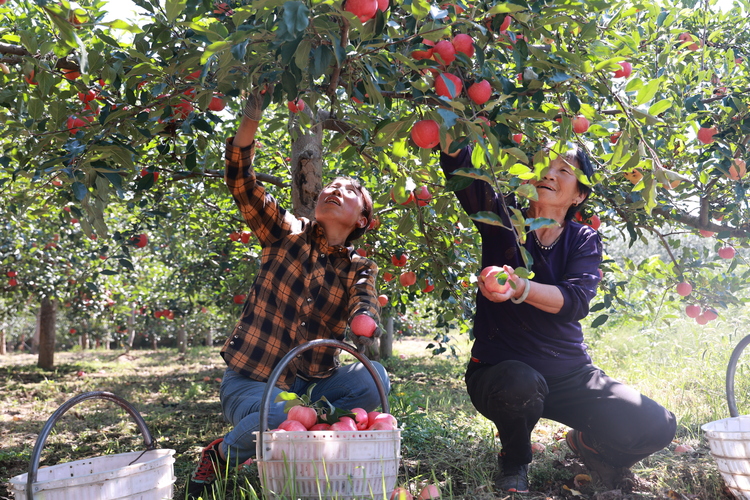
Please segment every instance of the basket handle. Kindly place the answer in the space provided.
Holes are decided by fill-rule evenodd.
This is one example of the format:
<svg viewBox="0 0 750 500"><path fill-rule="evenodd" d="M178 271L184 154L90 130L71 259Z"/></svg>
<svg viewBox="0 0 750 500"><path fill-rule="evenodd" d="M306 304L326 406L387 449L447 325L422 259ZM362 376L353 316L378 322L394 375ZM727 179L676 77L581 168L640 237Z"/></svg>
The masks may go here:
<svg viewBox="0 0 750 500"><path fill-rule="evenodd" d="M60 418L71 408L81 402L90 399L102 399L113 401L127 412L135 421L139 429L143 436L146 452L156 448L156 444L142 417L132 405L120 397L112 393L104 391L93 391L80 394L68 400L59 407L47 421L38 437L33 450L27 478L27 500L33 500L33 493L32 489L33 485L36 481L42 449L53 427Z"/></svg>
<svg viewBox="0 0 750 500"><path fill-rule="evenodd" d="M729 411L731 417L737 417L739 414L736 403L734 388L734 378L738 361L743 351L750 343L750 334L742 339L734 349L731 355L727 370L726 379L726 392Z"/></svg>
<svg viewBox="0 0 750 500"><path fill-rule="evenodd" d="M277 381L287 364L300 353L313 348L322 346L333 347L337 347L354 355L356 359L363 363L366 368L375 381L381 401L381 406L384 413L389 413L389 408L388 399L380 377L370 361L363 355L357 352L355 348L343 342L330 339L316 339L295 347L284 356L273 370L269 378L262 397L262 403L260 411L259 420L260 426L257 439L257 444L258 450L263 450L263 434L268 426L268 416L270 409L272 391ZM260 455L256 458L260 459Z"/></svg>

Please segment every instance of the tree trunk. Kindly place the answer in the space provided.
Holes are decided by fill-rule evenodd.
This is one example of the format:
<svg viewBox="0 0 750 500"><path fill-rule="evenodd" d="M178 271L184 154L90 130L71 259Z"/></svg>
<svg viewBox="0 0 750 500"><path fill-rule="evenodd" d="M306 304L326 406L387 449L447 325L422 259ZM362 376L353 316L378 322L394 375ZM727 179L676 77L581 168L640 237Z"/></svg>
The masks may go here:
<svg viewBox="0 0 750 500"><path fill-rule="evenodd" d="M35 329L34 334L31 340L31 344L30 351L31 354L37 354L39 351L40 336L41 320L41 307L36 313L36 318Z"/></svg>
<svg viewBox="0 0 750 500"><path fill-rule="evenodd" d="M177 331L177 335L178 351L181 353L187 353L187 333L183 325Z"/></svg>
<svg viewBox="0 0 750 500"><path fill-rule="evenodd" d="M0 329L0 355L4 355L7 353L6 348L6 332L4 328Z"/></svg>
<svg viewBox="0 0 750 500"><path fill-rule="evenodd" d="M209 347L213 346L213 328L209 327L205 337L205 345Z"/></svg>
<svg viewBox="0 0 750 500"><path fill-rule="evenodd" d="M56 313L57 305L56 301L44 296L41 302L39 313L39 346L38 367L47 370L53 369L54 364L55 339L56 325Z"/></svg>
<svg viewBox="0 0 750 500"><path fill-rule="evenodd" d="M387 359L392 356L393 342L394 334L393 336L394 321L393 316L389 316L386 320L386 326L385 331L381 333L379 351L381 360Z"/></svg>
<svg viewBox="0 0 750 500"><path fill-rule="evenodd" d="M136 305L134 302L131 313L128 318L128 328L129 336L126 345L126 352L132 349L135 338L135 323Z"/></svg>
<svg viewBox="0 0 750 500"><path fill-rule="evenodd" d="M291 123L293 141L291 154L292 164L292 212L299 217L305 217L313 221L318 194L322 189L322 175L323 127L319 118L313 127L309 129L299 127L299 119L295 116ZM302 111L311 115L309 107Z"/></svg>

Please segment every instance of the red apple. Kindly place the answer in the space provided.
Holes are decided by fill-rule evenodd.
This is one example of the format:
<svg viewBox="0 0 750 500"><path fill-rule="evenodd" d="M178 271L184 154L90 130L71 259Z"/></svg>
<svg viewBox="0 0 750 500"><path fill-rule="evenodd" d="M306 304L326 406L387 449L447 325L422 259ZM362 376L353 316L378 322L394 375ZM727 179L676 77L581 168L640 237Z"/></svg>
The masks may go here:
<svg viewBox="0 0 750 500"><path fill-rule="evenodd" d="M317 423L317 413L315 409L309 406L297 405L290 408L286 417L290 420L295 420L301 423L307 430Z"/></svg>
<svg viewBox="0 0 750 500"><path fill-rule="evenodd" d="M377 0L378 8L379 11L385 12L389 7L389 0Z"/></svg>
<svg viewBox="0 0 750 500"><path fill-rule="evenodd" d="M71 135L75 135L79 131L80 127L84 127L89 124L84 120L75 116L70 116L67 120L66 125L68 130Z"/></svg>
<svg viewBox="0 0 750 500"><path fill-rule="evenodd" d="M355 414L355 418L354 418L357 430L365 430L369 424L368 413L365 409L361 408L353 408L350 412Z"/></svg>
<svg viewBox="0 0 750 500"><path fill-rule="evenodd" d="M288 109L293 113L297 113L303 111L305 108L305 103L302 99L298 99L294 101L289 101L287 104Z"/></svg>
<svg viewBox="0 0 750 500"><path fill-rule="evenodd" d="M356 423L352 418L344 416L339 418L339 421L332 424L330 429L336 431L354 431L358 430Z"/></svg>
<svg viewBox="0 0 750 500"><path fill-rule="evenodd" d="M745 160L738 158L732 160L732 165L729 167L728 176L731 179L737 181L741 180L747 173L746 164Z"/></svg>
<svg viewBox="0 0 750 500"><path fill-rule="evenodd" d="M377 327L376 321L371 317L365 314L359 314L352 319L351 324L351 330L356 335L366 337L372 337Z"/></svg>
<svg viewBox="0 0 750 500"><path fill-rule="evenodd" d="M717 313L714 309L710 308L709 308L705 310L704 310L702 314L707 320L708 321L712 321L718 318L718 314Z"/></svg>
<svg viewBox="0 0 750 500"><path fill-rule="evenodd" d="M618 62L621 68L614 72L614 78L627 78L631 75L632 69L632 63L624 61L626 62Z"/></svg>
<svg viewBox="0 0 750 500"><path fill-rule="evenodd" d="M435 43L427 39L423 39L421 44L433 47L426 50L417 49L411 52L411 56L416 60L430 59L434 53L434 47Z"/></svg>
<svg viewBox="0 0 750 500"><path fill-rule="evenodd" d="M434 52L433 53L437 61L445 66L449 65L455 60L455 56L456 50L454 46L450 41L446 40L442 40L437 42L434 48Z"/></svg>
<svg viewBox="0 0 750 500"><path fill-rule="evenodd" d="M464 54L469 58L473 57L474 53L474 41L472 37L466 34L458 34L453 38L452 43L456 53L460 52Z"/></svg>
<svg viewBox="0 0 750 500"><path fill-rule="evenodd" d="M427 186L421 186L414 191L414 196L416 201L419 206L426 206L430 201L432 197Z"/></svg>
<svg viewBox="0 0 750 500"><path fill-rule="evenodd" d="M307 429L300 421L287 419L279 425L279 429L286 431L307 431Z"/></svg>
<svg viewBox="0 0 750 500"><path fill-rule="evenodd" d="M233 296L233 302L236 304L244 304L244 303L246 299L246 295L244 294L237 294Z"/></svg>
<svg viewBox="0 0 750 500"><path fill-rule="evenodd" d="M318 423L309 428L310 431L327 431L331 429L331 425L330 424L322 423Z"/></svg>
<svg viewBox="0 0 750 500"><path fill-rule="evenodd" d="M498 293L505 293L511 286L507 276L502 267L496 266L486 266L480 273L479 278L484 284L488 291ZM499 282L504 280L504 283Z"/></svg>
<svg viewBox="0 0 750 500"><path fill-rule="evenodd" d="M425 286L422 290L423 293L427 293L432 292L435 288L434 284L431 283L429 279L426 279L425 282Z"/></svg>
<svg viewBox="0 0 750 500"><path fill-rule="evenodd" d="M411 494L406 488L400 487L396 487L390 496L389 500L413 500L413 496Z"/></svg>
<svg viewBox="0 0 750 500"><path fill-rule="evenodd" d="M512 20L512 18L510 15L506 15L501 24L499 28L499 31L503 32L508 30Z"/></svg>
<svg viewBox="0 0 750 500"><path fill-rule="evenodd" d="M736 252L734 248L731 246L723 246L725 247L721 247L718 251L718 255L723 259L730 259L734 258Z"/></svg>
<svg viewBox="0 0 750 500"><path fill-rule="evenodd" d="M714 136L718 131L718 129L714 127L701 127L697 133L697 137L700 142L704 144L708 144L714 141Z"/></svg>
<svg viewBox="0 0 750 500"><path fill-rule="evenodd" d="M389 300L387 296L383 294L382 294L378 296L378 300L379 304L381 307L385 307L388 304Z"/></svg>
<svg viewBox="0 0 750 500"><path fill-rule="evenodd" d="M409 272L405 272L400 275L399 280L400 284L405 287L411 286L416 283L416 274L410 271Z"/></svg>
<svg viewBox="0 0 750 500"><path fill-rule="evenodd" d="M217 111L215 112L222 111L225 107L225 102L220 96L216 95L214 96L213 96L208 106L208 109L212 111Z"/></svg>
<svg viewBox="0 0 750 500"><path fill-rule="evenodd" d="M463 86L462 82L460 78L450 73L442 73L435 79L434 86L435 90L438 95L452 99L456 97L461 93Z"/></svg>
<svg viewBox="0 0 750 500"><path fill-rule="evenodd" d="M418 496L418 500L423 500L438 499L441 497L439 489L436 485L432 484L428 484L423 487Z"/></svg>
<svg viewBox="0 0 750 500"><path fill-rule="evenodd" d="M394 279L394 275L388 272L385 272L383 275L383 279L385 282L389 282L393 280Z"/></svg>
<svg viewBox="0 0 750 500"><path fill-rule="evenodd" d="M7 273L6 271L6 276L10 278L13 278L17 276L17 272L15 271L8 271Z"/></svg>
<svg viewBox="0 0 750 500"><path fill-rule="evenodd" d="M675 290L678 294L679 295L684 297L689 295L692 291L692 286L690 283L686 282L682 282L677 285Z"/></svg>
<svg viewBox="0 0 750 500"><path fill-rule="evenodd" d="M346 0L344 7L345 10L354 14L363 24L375 16L378 9L378 0Z"/></svg>
<svg viewBox="0 0 750 500"><path fill-rule="evenodd" d="M136 247L141 248L145 247L148 243L148 235L146 234L140 234L140 235L133 237L134 242Z"/></svg>
<svg viewBox="0 0 750 500"><path fill-rule="evenodd" d="M714 236L715 233L711 231L707 230L699 230L699 234L704 237L710 237Z"/></svg>
<svg viewBox="0 0 750 500"><path fill-rule="evenodd" d="M418 147L425 149L431 149L439 144L439 126L435 120L420 120L413 125L410 135L412 139Z"/></svg>
<svg viewBox="0 0 750 500"><path fill-rule="evenodd" d="M690 318L696 318L700 315L701 311L701 308L697 305L692 304L694 305L690 305L686 306L685 311L686 315Z"/></svg>
<svg viewBox="0 0 750 500"><path fill-rule="evenodd" d="M159 177L159 172L154 171L150 171L146 169L142 169L140 174L142 178L149 174L153 175L153 182L156 183Z"/></svg>
<svg viewBox="0 0 750 500"><path fill-rule="evenodd" d="M397 267L404 267L407 262L408 258L406 254L402 253L400 256L394 255L391 258L393 265ZM385 280L385 275L384 278Z"/></svg>
<svg viewBox="0 0 750 500"><path fill-rule="evenodd" d="M699 40L690 33L684 32L679 35L679 40L683 43L692 42L686 47L691 51L697 51L703 44L702 40ZM701 43L696 43L696 40Z"/></svg>
<svg viewBox="0 0 750 500"><path fill-rule="evenodd" d="M524 139L524 134L520 133L517 133L512 135L512 139L515 143L520 144Z"/></svg>
<svg viewBox="0 0 750 500"><path fill-rule="evenodd" d="M242 231L240 234L240 240L243 244L247 244L249 243L252 232L248 231Z"/></svg>
<svg viewBox="0 0 750 500"><path fill-rule="evenodd" d="M8 283L10 287L16 286L18 285L18 281L14 278L10 278Z"/></svg>
<svg viewBox="0 0 750 500"><path fill-rule="evenodd" d="M239 241L241 237L241 232L239 231L235 231L231 233L230 232L229 239L233 241Z"/></svg>
<svg viewBox="0 0 750 500"><path fill-rule="evenodd" d="M574 133L580 134L584 133L589 129L590 123L584 116L578 114L572 121L572 125Z"/></svg>
<svg viewBox="0 0 750 500"><path fill-rule="evenodd" d="M486 80L482 80L473 84L467 89L467 93L469 97L475 104L480 105L484 104L490 99L492 92L492 88L490 82Z"/></svg>
<svg viewBox="0 0 750 500"><path fill-rule="evenodd" d="M70 69L66 69L64 68L61 70L65 79L72 81L80 77L81 75L82 74L78 71Z"/></svg>
<svg viewBox="0 0 750 500"><path fill-rule="evenodd" d="M616 144L621 136L622 135L622 131L617 131L610 135L610 143L612 144Z"/></svg>

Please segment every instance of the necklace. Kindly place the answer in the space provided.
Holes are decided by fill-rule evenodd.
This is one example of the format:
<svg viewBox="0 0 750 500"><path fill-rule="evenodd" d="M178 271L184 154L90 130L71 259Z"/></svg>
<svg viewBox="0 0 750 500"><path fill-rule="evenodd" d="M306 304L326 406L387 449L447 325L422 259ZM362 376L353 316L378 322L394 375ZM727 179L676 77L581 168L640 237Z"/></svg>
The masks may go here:
<svg viewBox="0 0 750 500"><path fill-rule="evenodd" d="M537 235L537 231L533 231L533 235L536 243L542 250L546 250L546 251L550 250L556 245L560 238L562 234L562 230L558 235L554 241L549 245L543 245L540 241Z"/></svg>

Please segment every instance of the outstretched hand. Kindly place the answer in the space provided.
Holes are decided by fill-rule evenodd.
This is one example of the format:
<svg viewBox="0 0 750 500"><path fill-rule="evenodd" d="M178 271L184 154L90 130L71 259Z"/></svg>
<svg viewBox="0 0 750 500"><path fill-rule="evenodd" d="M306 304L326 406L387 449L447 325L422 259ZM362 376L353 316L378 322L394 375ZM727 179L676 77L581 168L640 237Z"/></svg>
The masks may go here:
<svg viewBox="0 0 750 500"><path fill-rule="evenodd" d="M256 87L249 91L247 100L243 111L243 115L250 120L255 121L260 121L262 117L264 98L265 100L265 94L273 92L274 84Z"/></svg>
<svg viewBox="0 0 750 500"><path fill-rule="evenodd" d="M513 282L513 286L509 287L503 292L497 292L489 291L484 283L481 279L477 280L480 291L484 297L493 302L504 302L517 295L521 294L523 291L518 288L525 285L524 280L514 273L514 269L508 265L504 265L503 270L508 276L508 280Z"/></svg>

